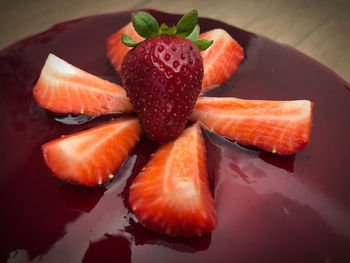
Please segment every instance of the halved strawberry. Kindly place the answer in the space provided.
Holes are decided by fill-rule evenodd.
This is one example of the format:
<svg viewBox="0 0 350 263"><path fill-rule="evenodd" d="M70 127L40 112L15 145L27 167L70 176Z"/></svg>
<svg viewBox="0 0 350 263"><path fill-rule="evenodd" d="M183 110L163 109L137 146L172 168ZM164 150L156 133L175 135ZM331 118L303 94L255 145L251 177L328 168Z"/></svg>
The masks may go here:
<svg viewBox="0 0 350 263"><path fill-rule="evenodd" d="M196 124L184 130L183 134L174 141L160 147L148 163L134 180L130 188L129 202L131 207L139 221L148 228L154 231L171 236L196 236L213 230L217 224L217 216L209 186L207 174L205 147L199 124Z"/></svg>
<svg viewBox="0 0 350 263"><path fill-rule="evenodd" d="M72 65L52 54L49 54L38 80L33 90L33 94L38 103L43 107L51 111L59 113L69 113L94 115L118 113L128 113L133 111L132 106L126 96L125 90L120 86L86 72Z"/></svg>
<svg viewBox="0 0 350 263"><path fill-rule="evenodd" d="M111 63L114 67L120 74L121 70L121 66L123 59L126 54L131 48L132 47L128 47L121 42L121 34L125 34L129 36L135 40L139 42L143 40L144 38L139 35L138 35L133 26L132 22L128 23L128 24L112 35L106 40L107 51L107 55Z"/></svg>
<svg viewBox="0 0 350 263"><path fill-rule="evenodd" d="M203 33L199 35L199 39L211 39L215 42L206 50L202 52L204 71L204 75L202 83L202 91L207 91L220 85L226 81L234 74L244 57L244 50L227 32L222 29L214 29L207 32Z"/></svg>
<svg viewBox="0 0 350 263"><path fill-rule="evenodd" d="M197 102L190 118L193 121L199 121L204 124L207 128L214 131L218 134L243 144L255 146L274 153L285 154L293 154L307 146L309 142L312 122L312 111L313 103L306 100L284 101L245 100L234 98L224 98L200 97Z"/></svg>
<svg viewBox="0 0 350 263"><path fill-rule="evenodd" d="M203 58L204 74L202 85L202 91L207 91L220 85L229 79L237 69L244 57L244 50L227 32L222 29L215 29L199 35L199 39L211 39L215 42L205 51L201 52ZM120 73L121 71L121 64L124 57L131 48L124 45L121 41L121 34L123 33L128 35L137 41L141 41L144 39L138 35L134 29L131 22L107 39L107 54L109 59L116 70Z"/></svg>
<svg viewBox="0 0 350 263"><path fill-rule="evenodd" d="M128 155L139 139L141 132L141 128L136 118L121 118L117 120L100 126L51 141L42 146L44 159L47 165L58 178L68 181L72 183L90 186L94 186L105 183L120 166Z"/></svg>

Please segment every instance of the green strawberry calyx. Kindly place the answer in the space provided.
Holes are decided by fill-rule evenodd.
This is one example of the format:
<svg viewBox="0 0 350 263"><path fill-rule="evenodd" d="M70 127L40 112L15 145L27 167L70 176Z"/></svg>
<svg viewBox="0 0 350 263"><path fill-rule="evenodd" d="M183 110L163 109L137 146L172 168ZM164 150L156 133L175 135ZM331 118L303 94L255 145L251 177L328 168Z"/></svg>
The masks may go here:
<svg viewBox="0 0 350 263"><path fill-rule="evenodd" d="M192 10L186 14L180 19L176 25L169 27L164 23L159 27L157 20L153 16L146 12L141 11L132 14L132 20L133 26L136 32L142 37L147 39L159 36L179 36L187 39L193 42L196 47L201 51L206 50L213 42L213 40L209 40L203 39L197 40L200 32L200 28L197 23L198 19L198 14L197 10ZM129 36L123 33L121 36L121 42L125 45L129 47L135 47L140 43L135 40Z"/></svg>

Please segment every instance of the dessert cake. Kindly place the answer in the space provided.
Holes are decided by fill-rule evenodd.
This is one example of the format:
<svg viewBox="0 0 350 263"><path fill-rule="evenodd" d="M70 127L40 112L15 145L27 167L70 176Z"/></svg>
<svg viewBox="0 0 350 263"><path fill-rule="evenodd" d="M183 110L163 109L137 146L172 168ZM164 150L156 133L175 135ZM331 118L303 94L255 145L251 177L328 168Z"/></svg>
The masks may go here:
<svg viewBox="0 0 350 263"><path fill-rule="evenodd" d="M0 239L0 262L219 262L350 262L350 197L348 193L350 164L348 154L350 128L349 121L350 103L349 84L321 64L288 46L279 44L263 37L211 19L199 18L202 33L215 28L223 28L244 48L245 58L235 74L224 84L205 93L206 97L231 97L254 100L309 100L314 102L313 123L310 143L306 148L295 154L283 156L230 141L212 132L202 129L207 155L208 174L219 224L213 232L194 237L170 237L151 231L138 222L129 205L129 186L159 146L144 135L113 178L103 185L92 188L70 185L52 176L42 157L42 145L63 135L70 134L98 126L114 118L120 118L120 114L92 118L85 115L55 114L39 106L33 97L32 92L48 54L53 53L87 72L114 83L121 84L121 79L107 58L106 39L130 21L130 11L84 18L59 24L44 32L16 43L0 52L0 111L2 115L0 154L1 158L0 203L2 233ZM181 16L148 10L159 22L176 23Z"/></svg>

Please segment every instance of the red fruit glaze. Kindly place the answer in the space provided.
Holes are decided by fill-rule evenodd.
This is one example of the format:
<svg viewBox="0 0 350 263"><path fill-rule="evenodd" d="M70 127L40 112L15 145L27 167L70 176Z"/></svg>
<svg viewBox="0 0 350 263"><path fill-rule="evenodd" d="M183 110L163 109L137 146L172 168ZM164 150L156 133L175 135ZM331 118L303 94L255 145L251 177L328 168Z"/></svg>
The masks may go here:
<svg viewBox="0 0 350 263"><path fill-rule="evenodd" d="M138 220L148 228L157 232L171 236L197 236L215 229L217 222L217 217L212 196L209 189L209 183L206 164L206 152L199 124L194 124L189 128L185 129L181 135L174 141L162 146L157 150L148 163L141 171L131 184L129 198L130 205Z"/></svg>
<svg viewBox="0 0 350 263"><path fill-rule="evenodd" d="M270 152L281 154L294 154L308 145L310 138L312 119L312 111L313 103L307 100L291 101L246 100L234 98L226 98L200 97L190 118L193 121L200 121L209 129L220 135L243 144L255 146Z"/></svg>
<svg viewBox="0 0 350 263"><path fill-rule="evenodd" d="M41 106L53 112L60 113L68 113L94 115L118 113L129 113L133 111L132 106L126 96L125 90L121 86L93 75L74 66L50 53L43 67L39 78L33 90L34 97Z"/></svg>
<svg viewBox="0 0 350 263"><path fill-rule="evenodd" d="M197 47L189 40L175 36L162 36L149 39L140 43L137 47L128 52L123 61L121 74L123 85L134 108L140 119L143 129L148 137L158 142L163 143L177 137L184 128L191 113L200 92L203 75L203 66L201 54Z"/></svg>
<svg viewBox="0 0 350 263"><path fill-rule="evenodd" d="M204 75L202 83L202 92L215 88L222 84L232 77L233 74L235 73L244 57L244 50L225 30L221 29L214 29L207 32L200 34L199 39L205 39L214 41L212 45L207 49L201 53L203 58L204 71Z"/></svg>
<svg viewBox="0 0 350 263"><path fill-rule="evenodd" d="M207 152L207 166L219 222L215 230L200 237L184 238L170 238L147 229L135 219L128 202L130 184L159 146L143 136L120 169L116 177L100 187L81 187L68 184L52 176L42 157L41 145L62 135L78 132L104 123L112 117L102 116L80 125L64 125L56 120L63 117L47 111L38 105L32 96L32 91L48 54L53 53L67 60L74 65L104 79L121 84L119 76L106 56L105 42L107 38L130 21L131 12L124 12L89 17L59 24L49 30L15 44L0 52L0 110L1 114L0 145L0 224L2 228L0 239L0 262L96 262L96 255L102 255L100 261L144 263L149 262L186 263L193 262L210 263L214 262L305 263L329 262L334 263L350 262L350 197L349 193L350 177L349 147L350 143L350 85L329 69L292 48L214 20L199 17L202 32L217 28L223 28L241 44L247 56L234 75L223 85L209 92L206 96L272 100L285 100L306 99L314 102L312 135L308 147L294 155L283 156L259 150L247 149L219 136L203 131ZM175 24L180 16L149 10L160 23Z"/></svg>
<svg viewBox="0 0 350 263"><path fill-rule="evenodd" d="M121 118L115 121L73 134L56 139L47 143L42 146L44 159L47 165L58 178L76 184L80 184L90 186L100 185L104 183L109 179L113 178L113 174L121 165L127 157L139 139L141 132L141 128L136 118L129 118L125 119Z"/></svg>

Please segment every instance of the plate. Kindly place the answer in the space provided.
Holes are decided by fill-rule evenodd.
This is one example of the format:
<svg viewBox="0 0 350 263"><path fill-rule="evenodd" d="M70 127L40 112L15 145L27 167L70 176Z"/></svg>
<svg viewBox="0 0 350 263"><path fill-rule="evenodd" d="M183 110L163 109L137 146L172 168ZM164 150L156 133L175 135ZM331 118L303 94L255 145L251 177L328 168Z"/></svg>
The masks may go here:
<svg viewBox="0 0 350 263"><path fill-rule="evenodd" d="M218 227L211 233L191 238L171 238L154 233L137 222L128 205L128 186L158 146L144 137L137 146L114 178L104 186L92 188L69 185L54 177L44 163L41 151L42 144L55 138L95 126L117 116L107 116L90 119L80 116L67 116L50 113L39 106L33 98L32 91L48 53L53 53L72 64L102 78L119 83L120 79L106 57L105 39L130 21L130 11L88 17L58 24L46 31L14 44L0 52L0 109L1 115L0 144L0 209L1 213L0 262L9 262L309 262L350 262L350 175L349 147L350 143L350 86L329 69L291 47L274 42L266 38L211 19L199 18L202 32L215 28L224 28L244 47L246 57L239 69L231 79L220 87L207 93L207 96L232 96L247 99L261 99L280 100L307 99L314 102L314 116L310 145L296 155L280 156L255 149L247 148L203 130L206 144L209 174L218 216ZM181 16L148 10L160 22L175 23Z"/></svg>

